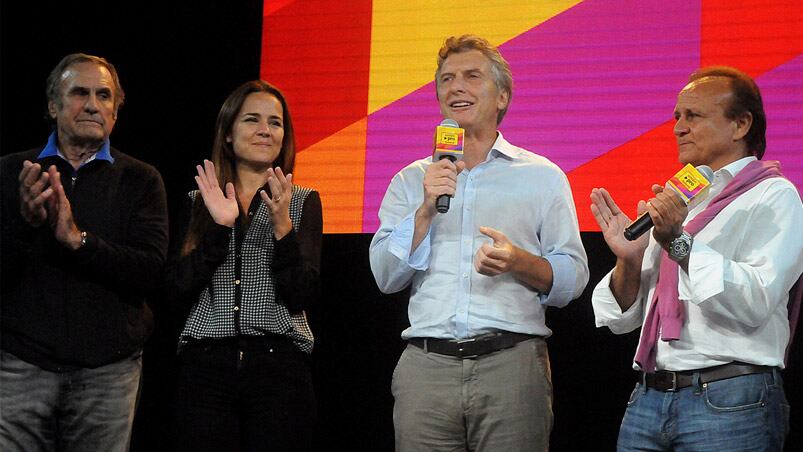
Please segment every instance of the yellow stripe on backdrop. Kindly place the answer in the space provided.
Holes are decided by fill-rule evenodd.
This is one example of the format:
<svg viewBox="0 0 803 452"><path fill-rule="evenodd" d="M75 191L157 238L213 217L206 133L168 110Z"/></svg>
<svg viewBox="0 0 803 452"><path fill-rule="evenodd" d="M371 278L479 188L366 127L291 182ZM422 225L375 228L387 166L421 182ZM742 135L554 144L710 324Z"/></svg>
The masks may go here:
<svg viewBox="0 0 803 452"><path fill-rule="evenodd" d="M446 37L470 33L484 37L497 46L511 39L579 3L578 1L518 0L473 0L460 2L423 0L373 0L368 113L372 113L434 80L437 52Z"/></svg>

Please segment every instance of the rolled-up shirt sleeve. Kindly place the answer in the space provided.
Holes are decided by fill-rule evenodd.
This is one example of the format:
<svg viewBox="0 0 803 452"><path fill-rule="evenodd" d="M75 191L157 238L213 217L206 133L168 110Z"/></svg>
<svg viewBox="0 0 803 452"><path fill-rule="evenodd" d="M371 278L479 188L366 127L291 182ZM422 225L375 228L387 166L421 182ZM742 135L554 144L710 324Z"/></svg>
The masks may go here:
<svg viewBox="0 0 803 452"><path fill-rule="evenodd" d="M571 256L563 254L557 254L544 256L551 266L553 274L553 279L552 286L548 294L540 294L540 302L545 305L559 307L563 307L576 298L576 282L578 279L578 270L574 260Z"/></svg>
<svg viewBox="0 0 803 452"><path fill-rule="evenodd" d="M415 251L411 253L411 249L415 225L414 212L403 219L401 223L391 230L388 247L388 251L400 260L405 262L411 267L416 270L427 270L429 261L431 231L427 231L426 235Z"/></svg>
<svg viewBox="0 0 803 452"><path fill-rule="evenodd" d="M392 293L404 289L410 282L416 271L428 269L430 256L430 230L415 250L411 253L415 222L415 206L410 203L410 197L407 191L411 182L406 183L401 173L393 178L382 202L379 213L380 221L380 227L372 239L369 251L370 265L378 287L384 293Z"/></svg>
<svg viewBox="0 0 803 452"><path fill-rule="evenodd" d="M542 257L548 261L552 268L553 277L552 286L548 294L540 294L540 302L545 305L562 308L581 295L589 279L589 272L586 253L581 241L577 216L570 187L565 175L560 172L560 178L554 190L551 203L544 217L544 223L541 230L541 242L544 253Z"/></svg>
<svg viewBox="0 0 803 452"><path fill-rule="evenodd" d="M607 327L615 334L624 334L633 331L642 325L643 317L644 296L641 289L636 300L630 308L623 312L610 288L610 283L613 271L605 275L595 288L592 295L592 304L595 316L595 325L598 327Z"/></svg>

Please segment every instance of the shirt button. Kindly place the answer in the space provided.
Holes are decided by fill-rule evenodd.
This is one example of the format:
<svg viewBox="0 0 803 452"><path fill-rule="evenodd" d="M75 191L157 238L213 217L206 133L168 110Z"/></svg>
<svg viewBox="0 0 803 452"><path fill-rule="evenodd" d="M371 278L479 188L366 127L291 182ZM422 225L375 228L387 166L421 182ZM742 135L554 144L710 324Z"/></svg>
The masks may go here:
<svg viewBox="0 0 803 452"><path fill-rule="evenodd" d="M235 285L239 285L241 281L238 279L234 281Z"/></svg>
<svg viewBox="0 0 803 452"><path fill-rule="evenodd" d="M465 278L467 278L468 277L468 273L463 273L462 277Z"/></svg>
<svg viewBox="0 0 803 452"><path fill-rule="evenodd" d="M239 311L240 307L239 309L239 306L234 306L233 310L235 311Z"/></svg>

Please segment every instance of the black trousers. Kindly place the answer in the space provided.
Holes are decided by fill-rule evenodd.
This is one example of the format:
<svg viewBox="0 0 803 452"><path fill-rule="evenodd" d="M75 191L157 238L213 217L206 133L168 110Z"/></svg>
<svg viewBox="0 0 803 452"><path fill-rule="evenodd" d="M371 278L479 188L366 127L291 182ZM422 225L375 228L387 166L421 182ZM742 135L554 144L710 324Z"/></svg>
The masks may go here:
<svg viewBox="0 0 803 452"><path fill-rule="evenodd" d="M185 451L304 451L310 449L316 412L309 357L298 349L289 339L279 336L268 336L195 341L184 347L179 354L180 367L176 406L176 450Z"/></svg>

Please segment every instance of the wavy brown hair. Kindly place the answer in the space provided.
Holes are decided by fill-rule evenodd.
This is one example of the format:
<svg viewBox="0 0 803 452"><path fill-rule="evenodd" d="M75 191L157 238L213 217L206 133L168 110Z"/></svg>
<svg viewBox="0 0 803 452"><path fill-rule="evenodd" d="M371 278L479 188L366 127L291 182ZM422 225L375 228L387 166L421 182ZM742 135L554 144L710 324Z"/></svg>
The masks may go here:
<svg viewBox="0 0 803 452"><path fill-rule="evenodd" d="M226 184L230 182L237 186L236 159L232 142L228 142L226 138L231 135L234 123L246 99L250 94L263 92L273 95L280 103L282 107L284 136L281 149L279 154L272 164L273 168L281 168L285 174L292 173L295 159L295 144L293 124L288 106L285 97L278 88L263 80L254 80L242 84L229 95L222 105L217 117L211 159L215 166L217 179L221 188L225 189ZM201 198L197 197L192 208L192 214L188 231L182 249L182 255L186 255L195 248L213 221Z"/></svg>

